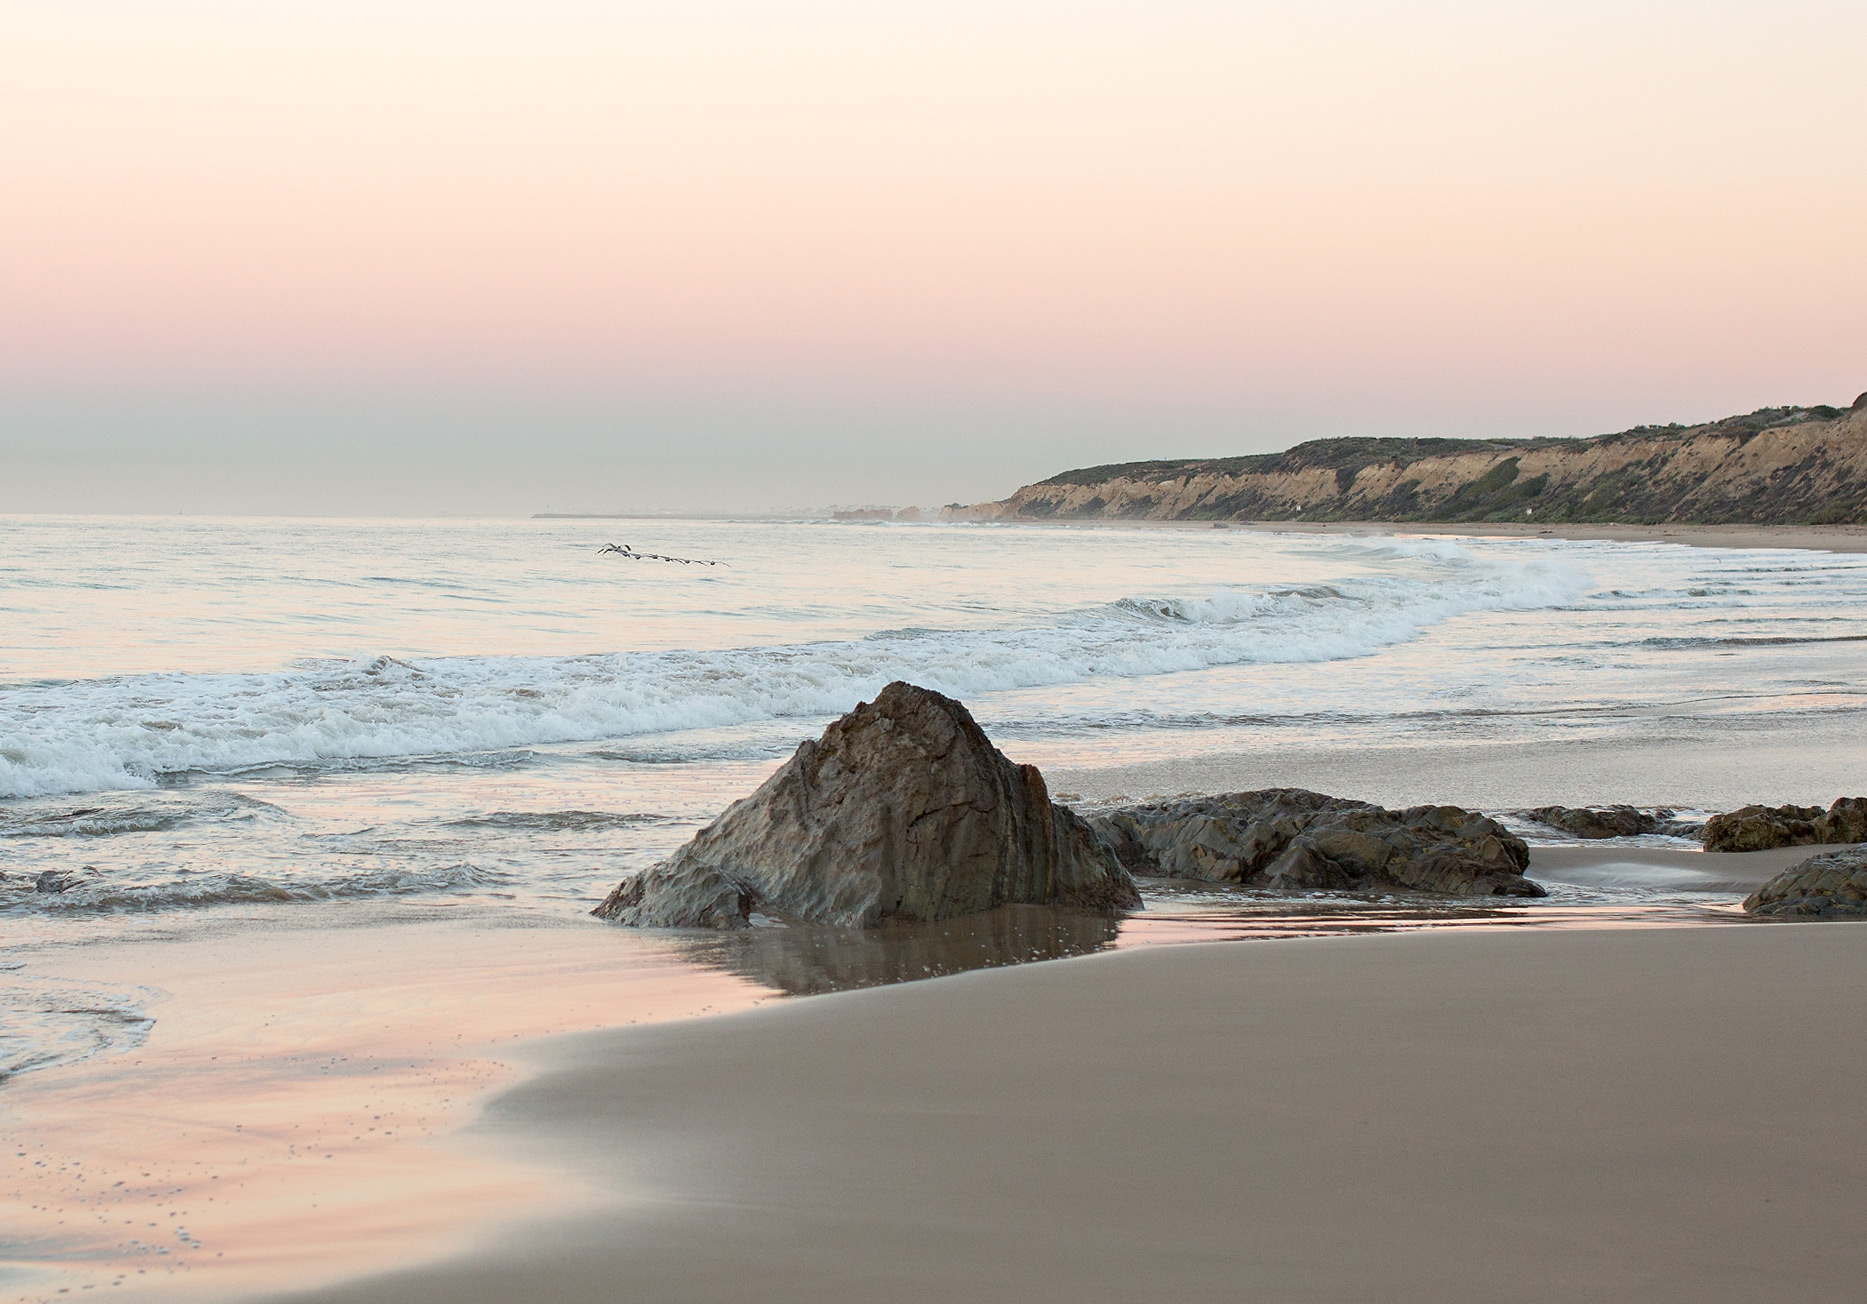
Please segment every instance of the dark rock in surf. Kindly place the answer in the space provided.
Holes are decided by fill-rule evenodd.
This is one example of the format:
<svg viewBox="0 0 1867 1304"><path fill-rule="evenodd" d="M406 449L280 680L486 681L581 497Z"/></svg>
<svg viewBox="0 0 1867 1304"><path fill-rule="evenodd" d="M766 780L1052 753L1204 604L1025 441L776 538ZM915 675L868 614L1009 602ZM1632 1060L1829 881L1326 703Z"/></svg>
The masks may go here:
<svg viewBox="0 0 1867 1304"><path fill-rule="evenodd" d="M1515 812L1521 817L1585 840L1593 840L1653 833L1658 822L1654 816L1627 805L1613 805L1599 808L1572 808L1560 806L1550 806Z"/></svg>
<svg viewBox="0 0 1867 1304"><path fill-rule="evenodd" d="M1832 804L1823 822L1824 843L1854 843L1867 842L1867 797L1840 798Z"/></svg>
<svg viewBox="0 0 1867 1304"><path fill-rule="evenodd" d="M1657 835L1698 838L1704 826L1698 822L1679 819L1676 810L1668 808L1643 809L1622 804L1576 808L1552 806L1509 812L1516 816L1584 840L1597 840L1618 837Z"/></svg>
<svg viewBox="0 0 1867 1304"><path fill-rule="evenodd" d="M1137 873L1291 890L1412 890L1463 896L1544 896L1544 890L1523 875L1530 859L1525 842L1488 817L1452 806L1419 806L1396 812L1363 802L1296 789L1271 789L1132 806L1092 813L1087 822L1110 843L1122 863Z"/></svg>
<svg viewBox="0 0 1867 1304"><path fill-rule="evenodd" d="M1748 805L1734 812L1715 815L1704 827L1704 841L1706 851L1750 851L1802 845L1839 844L1867 841L1867 798L1839 798L1825 813L1818 807Z"/></svg>
<svg viewBox="0 0 1867 1304"><path fill-rule="evenodd" d="M756 791L732 806L671 858L620 884L593 913L633 926L743 928L753 913L866 928L894 919L934 920L976 913L1007 904L1055 904L1114 911L1141 904L1130 875L1076 814L1051 802L1038 769L1013 763L994 747L961 702L899 681L829 726L819 740L803 742L793 757Z"/></svg>
<svg viewBox="0 0 1867 1304"><path fill-rule="evenodd" d="M1867 918L1867 847L1816 855L1772 878L1743 902L1744 911L1757 915L1793 918Z"/></svg>
<svg viewBox="0 0 1867 1304"><path fill-rule="evenodd" d="M1707 823L1704 838L1706 851L1741 852L1820 843L1822 839L1817 824L1825 813L1818 807L1801 807L1790 805L1772 808L1759 805L1749 805L1738 810L1713 816Z"/></svg>

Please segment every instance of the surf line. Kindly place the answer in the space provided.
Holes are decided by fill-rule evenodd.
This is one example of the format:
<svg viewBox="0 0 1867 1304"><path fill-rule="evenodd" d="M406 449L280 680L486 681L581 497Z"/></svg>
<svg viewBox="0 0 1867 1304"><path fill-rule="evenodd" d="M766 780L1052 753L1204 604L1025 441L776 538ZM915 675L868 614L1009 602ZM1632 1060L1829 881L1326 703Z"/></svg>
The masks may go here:
<svg viewBox="0 0 1867 1304"><path fill-rule="evenodd" d="M647 560L688 565L697 564L708 566L723 566L727 563L714 560L685 558L633 551L630 545L609 543L597 550L598 554L614 554L638 561Z"/></svg>

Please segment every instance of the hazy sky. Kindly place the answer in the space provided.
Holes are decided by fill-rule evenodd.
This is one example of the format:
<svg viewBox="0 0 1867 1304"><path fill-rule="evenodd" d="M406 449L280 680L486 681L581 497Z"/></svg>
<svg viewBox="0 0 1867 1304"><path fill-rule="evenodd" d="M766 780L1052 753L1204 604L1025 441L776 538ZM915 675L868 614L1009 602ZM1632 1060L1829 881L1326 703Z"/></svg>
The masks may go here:
<svg viewBox="0 0 1867 1304"><path fill-rule="evenodd" d="M1790 402L1849 402L1867 382L1867 3L1567 0L1562 3L940 0L731 2L0 0L0 510L487 511L759 507L984 499L1070 465L1138 457L1259 451L1330 434L1579 434Z"/></svg>

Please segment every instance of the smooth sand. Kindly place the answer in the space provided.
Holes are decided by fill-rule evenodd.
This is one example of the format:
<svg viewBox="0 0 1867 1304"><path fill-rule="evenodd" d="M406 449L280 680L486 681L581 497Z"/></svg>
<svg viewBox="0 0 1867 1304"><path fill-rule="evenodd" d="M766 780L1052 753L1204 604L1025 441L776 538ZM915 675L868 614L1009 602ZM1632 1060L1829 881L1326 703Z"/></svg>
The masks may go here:
<svg viewBox="0 0 1867 1304"><path fill-rule="evenodd" d="M470 1256L301 1298L328 1301L1158 1300L1657 1301L1856 1300L1867 1277L1867 1133L1858 1125L1867 1054L1858 994L1867 988L1867 926L1836 923L1502 934L1476 932L1140 950L814 999L724 1018L560 1039L556 1070L498 1100L485 1126L617 1192L614 1206L586 1217L511 1229Z"/></svg>
<svg viewBox="0 0 1867 1304"><path fill-rule="evenodd" d="M1749 894L1777 874L1816 855L1846 849L1843 845L1798 846L1739 853L1705 853L1697 850L1593 844L1578 846L1532 846L1529 875L1536 880L1599 887L1639 887L1691 892Z"/></svg>
<svg viewBox="0 0 1867 1304"><path fill-rule="evenodd" d="M743 1009L776 994L756 981L690 962L686 948L665 938L578 920L503 918L467 910L381 903L330 903L311 913L297 904L128 921L85 945L35 944L17 928L4 957L43 979L46 1002L140 1011L154 1019L142 1044L9 1078L0 1092L0 1301L123 1296L197 1301L265 1290L407 1263L459 1245L463 1229L529 1213L562 1196L553 1171L456 1142L489 1093L521 1079L527 1048L544 1035Z"/></svg>
<svg viewBox="0 0 1867 1304"><path fill-rule="evenodd" d="M1790 713L1718 718L1711 724L1654 714L1648 722L1648 737L1638 743L1606 738L1463 741L1454 736L1383 742L1354 747L1281 738L1251 751L1187 750L1178 755L1092 767L1054 763L1036 747L1013 747L1014 758L1040 763L1052 792L1088 801L1291 786L1398 807L1444 801L1493 812L1556 803L1576 806L1611 803L1730 811L1751 802L1810 804L1859 794L1867 767L1867 738L1852 717L1800 718Z"/></svg>

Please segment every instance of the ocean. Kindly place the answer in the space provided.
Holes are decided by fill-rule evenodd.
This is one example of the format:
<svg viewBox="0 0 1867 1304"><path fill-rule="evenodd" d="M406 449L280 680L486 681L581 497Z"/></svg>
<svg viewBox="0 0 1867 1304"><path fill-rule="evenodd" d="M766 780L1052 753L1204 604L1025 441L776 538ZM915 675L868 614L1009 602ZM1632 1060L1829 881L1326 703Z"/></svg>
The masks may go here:
<svg viewBox="0 0 1867 1304"><path fill-rule="evenodd" d="M1748 736L1798 744L1810 801L1841 795L1867 697L1867 559L1858 554L1700 549L1661 543L1286 534L1229 529L1072 529L815 522L624 520L330 520L9 517L0 520L0 908L11 932L45 943L107 936L121 919L283 903L313 913L335 902L384 899L570 915L586 911L618 878L665 855L832 718L899 678L960 697L1012 757L1042 765L1066 798L1096 773L1246 756L1270 774L1283 753L1418 757L1434 748L1647 748L1664 736L1701 771L1643 770L1642 790L1591 796L1707 809L1745 789L1776 792L1782 776L1732 772L1706 792L1702 761ZM687 562L600 553L610 541ZM1391 766L1416 787L1433 785L1412 759ZM1484 804L1453 782L1431 800Z"/></svg>
<svg viewBox="0 0 1867 1304"><path fill-rule="evenodd" d="M1645 543L1189 528L1067 528L716 520L339 520L0 517L0 1130L23 1216L0 1244L0 1281L175 1282L183 1297L280 1282L311 1264L383 1262L427 1246L475 1195L491 1218L526 1184L505 1169L444 1164L403 1140L457 1129L486 1090L516 1073L495 1048L553 1031L746 1008L763 1000L1139 944L1453 926L1628 925L1732 920L1737 896L1680 887L1692 875L1631 865L1551 884L1546 901L1448 902L1147 885L1147 909L1123 921L1020 910L895 937L784 927L725 937L650 936L592 921L587 912L619 879L664 857L836 716L900 678L959 697L1012 758L1042 766L1058 799L1082 806L1196 789L1297 785L1397 805L1436 800L1492 810L1538 843L1565 839L1510 812L1538 804L1624 801L1700 814L1753 800L1826 802L1867 788L1867 555ZM418 1227L410 1201L452 1210Z"/></svg>

